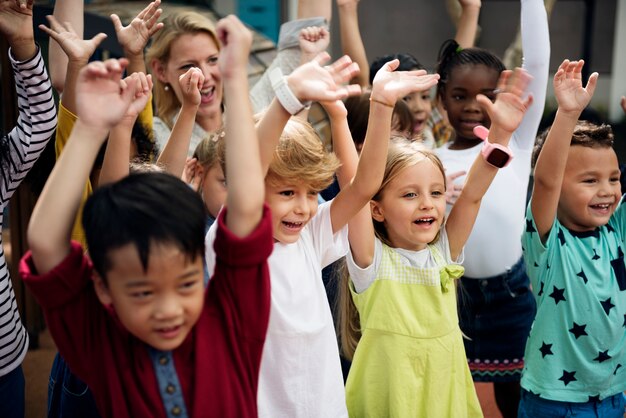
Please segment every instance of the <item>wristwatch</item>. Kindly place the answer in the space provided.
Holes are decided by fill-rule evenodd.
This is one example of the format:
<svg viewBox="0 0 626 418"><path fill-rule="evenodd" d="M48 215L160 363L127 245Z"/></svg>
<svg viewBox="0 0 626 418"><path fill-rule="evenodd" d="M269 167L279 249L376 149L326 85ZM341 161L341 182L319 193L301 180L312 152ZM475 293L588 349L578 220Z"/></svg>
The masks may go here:
<svg viewBox="0 0 626 418"><path fill-rule="evenodd" d="M509 147L494 143L490 143L488 139L489 130L480 124L473 129L474 134L479 138L484 141L481 154L487 163L497 168L502 168L508 165L513 158L513 154Z"/></svg>
<svg viewBox="0 0 626 418"><path fill-rule="evenodd" d="M286 78L284 77L280 68L277 67L269 72L269 79L277 99L287 112L294 115L300 112L311 104L310 102L302 103L293 93L286 82Z"/></svg>

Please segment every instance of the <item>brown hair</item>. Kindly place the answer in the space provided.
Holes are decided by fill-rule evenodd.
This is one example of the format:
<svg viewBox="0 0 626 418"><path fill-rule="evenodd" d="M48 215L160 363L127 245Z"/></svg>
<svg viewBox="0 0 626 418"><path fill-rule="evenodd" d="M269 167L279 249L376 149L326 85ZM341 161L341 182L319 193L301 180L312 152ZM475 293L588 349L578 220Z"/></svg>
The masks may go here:
<svg viewBox="0 0 626 418"><path fill-rule="evenodd" d="M204 33L208 34L215 43L218 49L221 47L215 31L214 23L208 18L198 13L189 11L172 13L163 19L164 27L153 36L151 45L146 52L146 60L149 68L152 61L159 61L162 65L166 65L170 57L171 45L176 39L185 34L191 34ZM172 88L165 90L165 84L162 82L153 74L153 89L154 101L158 115L169 128L172 129L172 120L181 105Z"/></svg>
<svg viewBox="0 0 626 418"><path fill-rule="evenodd" d="M599 125L586 121L579 121L575 126L571 141L571 146L581 146L591 148L613 148L614 137L612 129L610 125L604 124ZM540 134L534 146L530 165L534 168L540 153L545 143L550 127Z"/></svg>
<svg viewBox="0 0 626 418"><path fill-rule="evenodd" d="M387 185L397 177L403 169L416 164L426 159L432 162L442 173L445 186L445 171L443 165L437 156L431 151L426 149L421 143L402 137L395 137L390 140L383 181L380 188L372 200L380 201ZM338 294L337 303L335 307L337 318L337 331L342 353L347 359L352 359L361 334L359 315L352 299L350 288L350 279L345 265L340 268ZM384 223L373 220L376 235L385 245L390 245L387 232ZM438 240L439 233L434 240Z"/></svg>

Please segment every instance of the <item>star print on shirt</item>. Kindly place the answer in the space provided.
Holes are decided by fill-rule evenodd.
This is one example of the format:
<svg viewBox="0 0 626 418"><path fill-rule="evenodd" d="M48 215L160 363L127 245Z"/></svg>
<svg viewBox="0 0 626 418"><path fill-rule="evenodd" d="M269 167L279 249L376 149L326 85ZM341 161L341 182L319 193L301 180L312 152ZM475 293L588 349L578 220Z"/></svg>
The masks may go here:
<svg viewBox="0 0 626 418"><path fill-rule="evenodd" d="M544 358L548 355L552 355L554 354L551 349L553 344L547 344L544 342L542 342L542 346L538 349L540 350L542 354L542 358Z"/></svg>
<svg viewBox="0 0 626 418"><path fill-rule="evenodd" d="M538 296L542 296L542 295L544 292L544 287L545 283L544 282L540 282L540 289L538 293ZM626 328L626 314L625 317L625 325L624 325Z"/></svg>
<svg viewBox="0 0 626 418"><path fill-rule="evenodd" d="M624 314L624 320L623 327L625 327L626 329L626 314Z"/></svg>
<svg viewBox="0 0 626 418"><path fill-rule="evenodd" d="M562 229L559 228L559 233L558 231L557 238L559 239L561 246L565 245L565 237Z"/></svg>
<svg viewBox="0 0 626 418"><path fill-rule="evenodd" d="M609 316L609 313L612 308L616 306L612 303L610 296L609 298L605 300L600 302L607 316Z"/></svg>
<svg viewBox="0 0 626 418"><path fill-rule="evenodd" d="M570 383L577 380L575 376L576 371L569 372L565 370L563 370L563 375L557 380L559 380L563 381L565 386L566 386Z"/></svg>
<svg viewBox="0 0 626 418"><path fill-rule="evenodd" d="M589 395L588 402L594 402L596 403L600 401L600 395L597 395L593 396Z"/></svg>
<svg viewBox="0 0 626 418"><path fill-rule="evenodd" d="M527 220L526 223L526 232L530 233L531 234L537 232L533 225L533 223L531 220Z"/></svg>
<svg viewBox="0 0 626 418"><path fill-rule="evenodd" d="M592 260L596 260L600 259L600 256L598 255L596 250L594 249L593 248L594 256L593 255Z"/></svg>
<svg viewBox="0 0 626 418"><path fill-rule="evenodd" d="M585 329L586 328L586 324L582 324L580 325L575 322L573 322L573 327L569 330L575 337L577 339L582 336L588 336L588 335Z"/></svg>
<svg viewBox="0 0 626 418"><path fill-rule="evenodd" d="M609 354L608 356L608 349L604 351L599 351L598 355L597 357L593 359L593 361L597 361L600 363L601 363L612 358Z"/></svg>
<svg viewBox="0 0 626 418"><path fill-rule="evenodd" d="M621 364L617 364L617 365L613 373L613 375L616 375L618 371L618 369L622 367L622 365Z"/></svg>
<svg viewBox="0 0 626 418"><path fill-rule="evenodd" d="M566 299L564 296L565 288L561 289L555 286L553 286L553 292L548 296L554 299L556 306L561 301L566 301Z"/></svg>
<svg viewBox="0 0 626 418"><path fill-rule="evenodd" d="M586 284L588 283L588 279L587 279L586 275L582 269L581 270L580 272L576 274L577 276L583 279L584 284Z"/></svg>
<svg viewBox="0 0 626 418"><path fill-rule="evenodd" d="M607 231L610 233L615 232L614 228L609 224L606 224Z"/></svg>

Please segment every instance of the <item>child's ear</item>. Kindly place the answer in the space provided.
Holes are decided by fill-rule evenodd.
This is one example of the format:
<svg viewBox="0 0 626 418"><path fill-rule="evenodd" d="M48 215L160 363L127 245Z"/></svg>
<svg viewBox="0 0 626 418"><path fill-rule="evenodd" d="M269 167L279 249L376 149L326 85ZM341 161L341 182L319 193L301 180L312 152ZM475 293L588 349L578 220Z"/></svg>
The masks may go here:
<svg viewBox="0 0 626 418"><path fill-rule="evenodd" d="M101 303L106 306L112 305L113 301L108 288L101 276L98 273L94 272L93 283L94 281L94 288L97 296Z"/></svg>
<svg viewBox="0 0 626 418"><path fill-rule="evenodd" d="M152 72L157 79L163 83L167 83L167 80L165 76L165 64L159 60L158 59L154 59L150 61L150 66L152 70Z"/></svg>
<svg viewBox="0 0 626 418"><path fill-rule="evenodd" d="M378 222L384 222L384 213L382 208L378 202L372 200L371 202L370 200L370 206L372 217L372 218Z"/></svg>

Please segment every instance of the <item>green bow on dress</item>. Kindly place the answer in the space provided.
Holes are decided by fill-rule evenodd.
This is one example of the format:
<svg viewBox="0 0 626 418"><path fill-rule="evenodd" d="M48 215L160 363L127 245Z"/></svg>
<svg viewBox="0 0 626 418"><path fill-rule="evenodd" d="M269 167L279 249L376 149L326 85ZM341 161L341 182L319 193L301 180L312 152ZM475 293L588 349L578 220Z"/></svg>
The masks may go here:
<svg viewBox="0 0 626 418"><path fill-rule="evenodd" d="M458 279L463 276L464 272L464 267L460 265L454 264L449 264L444 267L440 269L440 280L443 292L447 292L451 283L454 279Z"/></svg>

